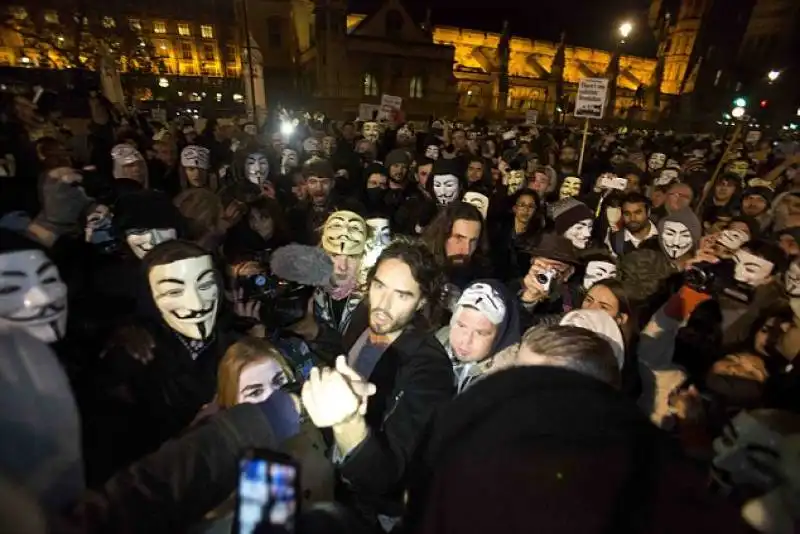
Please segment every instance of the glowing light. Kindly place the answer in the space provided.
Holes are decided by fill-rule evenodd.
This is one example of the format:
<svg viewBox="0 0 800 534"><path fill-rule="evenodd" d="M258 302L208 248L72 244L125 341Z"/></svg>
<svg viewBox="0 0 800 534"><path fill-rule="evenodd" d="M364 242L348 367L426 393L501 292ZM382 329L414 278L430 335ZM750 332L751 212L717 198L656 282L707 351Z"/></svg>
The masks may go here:
<svg viewBox="0 0 800 534"><path fill-rule="evenodd" d="M169 82L167 78L161 77L158 81L158 85L163 88L165 88L169 87Z"/></svg>
<svg viewBox="0 0 800 534"><path fill-rule="evenodd" d="M619 27L619 32L623 39L626 39L631 33L633 29L633 24L629 22L623 22Z"/></svg>
<svg viewBox="0 0 800 534"><path fill-rule="evenodd" d="M233 98L234 102L241 102L243 101L243 97L241 94L235 93L237 94L233 94Z"/></svg>
<svg viewBox="0 0 800 534"><path fill-rule="evenodd" d="M774 82L780 77L781 73L780 71L776 70L772 70L767 73L767 78L768 78L770 82Z"/></svg>
<svg viewBox="0 0 800 534"><path fill-rule="evenodd" d="M468 96L472 96L473 92L472 90L468 90L467 93Z"/></svg>
<svg viewBox="0 0 800 534"><path fill-rule="evenodd" d="M280 130L283 135L288 137L294 133L295 127L290 121L282 121L280 126Z"/></svg>
<svg viewBox="0 0 800 534"><path fill-rule="evenodd" d="M742 117L745 113L745 109L743 107L737 106L731 111L731 115L735 118L737 119Z"/></svg>
<svg viewBox="0 0 800 534"><path fill-rule="evenodd" d="M740 97L734 100L734 105L737 107L744 108L747 104L746 100Z"/></svg>
<svg viewBox="0 0 800 534"><path fill-rule="evenodd" d="M23 63L26 64L30 63L30 58L24 56L19 60Z"/></svg>
<svg viewBox="0 0 800 534"><path fill-rule="evenodd" d="M216 93L216 100L217 102L221 102L222 98L222 94L220 93Z"/></svg>

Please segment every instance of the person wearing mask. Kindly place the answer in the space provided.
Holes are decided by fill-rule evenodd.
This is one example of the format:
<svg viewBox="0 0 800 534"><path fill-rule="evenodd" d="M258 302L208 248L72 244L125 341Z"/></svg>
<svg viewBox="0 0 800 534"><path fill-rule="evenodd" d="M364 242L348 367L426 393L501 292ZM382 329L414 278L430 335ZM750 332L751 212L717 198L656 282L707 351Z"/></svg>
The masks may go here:
<svg viewBox="0 0 800 534"><path fill-rule="evenodd" d="M658 231L655 224L650 220L651 208L650 199L638 193L628 193L623 199L622 206L623 230L611 233L606 244L615 257L619 257L633 250L638 249L643 242L658 235Z"/></svg>
<svg viewBox="0 0 800 534"><path fill-rule="evenodd" d="M335 369L312 369L310 377L303 388L303 405L318 428L332 428L335 444L333 453L342 481L346 481L346 500L354 500L371 525L390 524L403 513L403 485L411 476L409 459L415 457L424 429L437 407L451 398L454 390L452 368L444 348L430 331L441 292L442 277L432 255L421 243L395 242L385 249L370 273L367 296L355 313L343 336L336 331L313 322L313 315L299 331L322 360L335 365ZM373 387L363 388L365 382L371 383Z"/></svg>
<svg viewBox="0 0 800 534"><path fill-rule="evenodd" d="M117 197L127 193L149 188L149 184L147 172L147 167L144 159L138 150L129 144L123 143L115 146L112 150L111 155L113 162L113 176L115 180L114 187Z"/></svg>
<svg viewBox="0 0 800 534"><path fill-rule="evenodd" d="M342 333L346 330L354 311L364 296L358 288L358 276L364 256L368 232L366 223L360 215L349 211L336 211L329 216L323 228L320 246L330 258L333 264L332 286L328 288L316 288L313 297L314 316L317 322Z"/></svg>
<svg viewBox="0 0 800 534"><path fill-rule="evenodd" d="M555 232L569 240L576 249L580 250L584 250L590 245L593 227L595 221L592 213L586 205L575 199L570 197L557 201L549 206L548 211L553 221Z"/></svg>
<svg viewBox="0 0 800 534"><path fill-rule="evenodd" d="M151 293L154 312L149 316L130 319L116 330L108 340L95 377L96 382L90 404L94 408L88 421L87 450L99 451L89 459L94 465L94 478L101 480L110 473L106 469L122 466L148 452L189 424L201 407L212 399L215 388L217 366L230 341L227 328L218 324L221 291L210 253L189 241L171 240L155 246L143 260L143 268Z"/></svg>
<svg viewBox="0 0 800 534"><path fill-rule="evenodd" d="M768 285L786 270L786 258L778 246L768 242L757 240L745 243L725 265L718 265L714 282L703 284L697 274L698 270L705 272L722 261L707 249L703 249L682 265L685 270L695 270L695 276L688 277L677 293L673 294L664 306L655 313L643 330L638 347L639 359L652 371L665 369L677 358L702 375L721 352L721 345L734 343L745 339L752 323L745 325L738 321L745 317L759 289ZM707 302L713 300L719 311L712 319L728 343L721 342L714 353L692 350L699 342L690 343L680 351L675 350L677 332L685 321L694 319L693 314L702 307L708 310Z"/></svg>
<svg viewBox="0 0 800 534"><path fill-rule="evenodd" d="M389 174L386 168L382 164L374 163L366 167L364 174L366 178L365 202L365 206L368 211L372 211L385 209L386 193L389 187Z"/></svg>
<svg viewBox="0 0 800 534"><path fill-rule="evenodd" d="M700 222L695 214L688 208L672 212L658 222L658 238L661 249L666 257L677 269L681 270L683 265L693 257L702 235Z"/></svg>
<svg viewBox="0 0 800 534"><path fill-rule="evenodd" d="M455 202L443 209L425 230L422 236L422 240L435 257L437 266L445 272L448 282L460 289L465 287L470 282L478 278L484 278L490 274L491 266L488 260L488 238L483 217L476 207L462 202Z"/></svg>
<svg viewBox="0 0 800 534"><path fill-rule="evenodd" d="M456 303L449 325L441 328L437 334L439 340L445 348L452 362L457 393L461 393L484 376L486 372L492 368L495 356L519 343L520 337L519 315L516 300L512 298L505 286L497 280L480 280L470 284L463 292Z"/></svg>
<svg viewBox="0 0 800 534"><path fill-rule="evenodd" d="M545 234L537 246L530 250L531 266L522 280L512 285L511 289L517 296L520 308L522 330L541 324L551 324L558 321L564 313L578 306L580 299L580 287L569 283L580 262L574 247L568 239L554 234Z"/></svg>

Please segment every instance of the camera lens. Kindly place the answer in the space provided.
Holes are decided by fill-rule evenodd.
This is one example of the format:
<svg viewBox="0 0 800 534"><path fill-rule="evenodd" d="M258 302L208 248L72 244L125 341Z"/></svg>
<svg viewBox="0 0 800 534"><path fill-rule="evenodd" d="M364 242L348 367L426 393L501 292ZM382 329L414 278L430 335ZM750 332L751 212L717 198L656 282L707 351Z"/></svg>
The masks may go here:
<svg viewBox="0 0 800 534"><path fill-rule="evenodd" d="M256 277L254 281L257 286L262 287L267 284L266 283L266 278L264 275L260 275Z"/></svg>
<svg viewBox="0 0 800 534"><path fill-rule="evenodd" d="M536 275L536 278L537 282L543 285L547 284L550 280L550 276L546 273L541 273Z"/></svg>

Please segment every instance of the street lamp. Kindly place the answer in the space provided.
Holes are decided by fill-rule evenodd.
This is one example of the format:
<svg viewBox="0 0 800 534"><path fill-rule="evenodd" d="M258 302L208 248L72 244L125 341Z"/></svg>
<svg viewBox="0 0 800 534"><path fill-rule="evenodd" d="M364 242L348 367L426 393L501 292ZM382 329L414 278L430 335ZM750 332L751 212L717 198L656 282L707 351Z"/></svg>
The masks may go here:
<svg viewBox="0 0 800 534"><path fill-rule="evenodd" d="M770 83L774 82L780 77L781 73L780 71L776 70L771 70L767 73L767 77Z"/></svg>
<svg viewBox="0 0 800 534"><path fill-rule="evenodd" d="M745 112L745 111L744 107L740 107L738 106L734 108L733 108L731 112L731 114L734 118L738 119L744 116Z"/></svg>
<svg viewBox="0 0 800 534"><path fill-rule="evenodd" d="M623 41L624 42L628 37L631 33L633 29L633 24L629 22L625 22L620 25L618 29Z"/></svg>

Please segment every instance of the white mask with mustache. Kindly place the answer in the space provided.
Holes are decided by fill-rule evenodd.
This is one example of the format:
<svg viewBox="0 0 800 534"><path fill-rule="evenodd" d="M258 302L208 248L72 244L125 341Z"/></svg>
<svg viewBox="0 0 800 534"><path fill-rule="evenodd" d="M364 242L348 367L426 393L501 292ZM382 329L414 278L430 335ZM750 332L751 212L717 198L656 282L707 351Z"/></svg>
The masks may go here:
<svg viewBox="0 0 800 534"><path fill-rule="evenodd" d="M126 231L126 241L137 258L141 259L157 245L163 242L174 240L178 237L175 229L169 228L162 229L133 229Z"/></svg>
<svg viewBox="0 0 800 534"><path fill-rule="evenodd" d="M153 298L166 323L175 331L189 338L197 340L206 340L212 335L215 324L219 298L219 289L211 255L178 260L168 264L151 267L148 278Z"/></svg>
<svg viewBox="0 0 800 534"><path fill-rule="evenodd" d="M62 338L66 332L67 310L67 289L55 264L41 251L32 249L0 254L0 327L20 328L46 343L52 343Z"/></svg>

